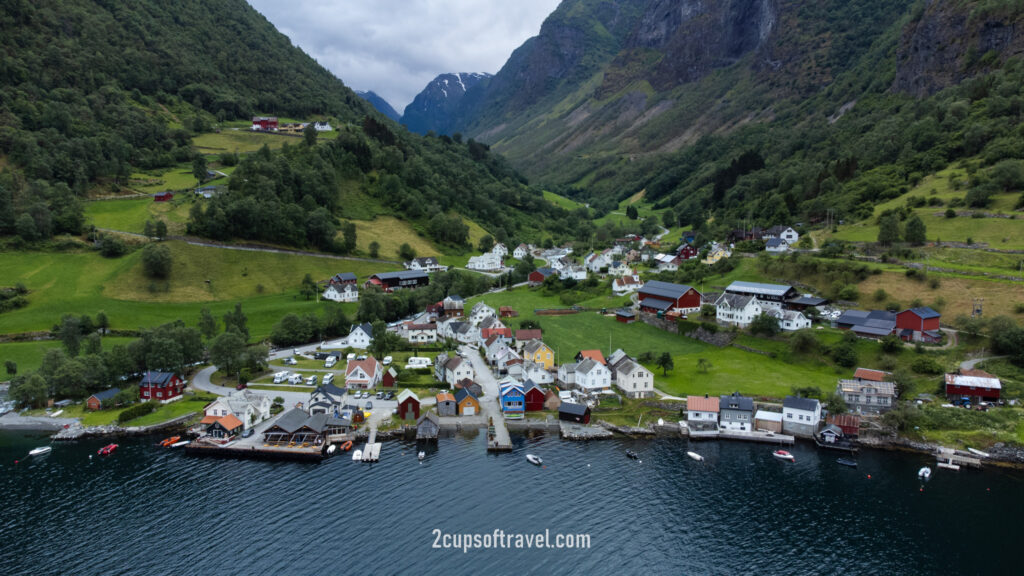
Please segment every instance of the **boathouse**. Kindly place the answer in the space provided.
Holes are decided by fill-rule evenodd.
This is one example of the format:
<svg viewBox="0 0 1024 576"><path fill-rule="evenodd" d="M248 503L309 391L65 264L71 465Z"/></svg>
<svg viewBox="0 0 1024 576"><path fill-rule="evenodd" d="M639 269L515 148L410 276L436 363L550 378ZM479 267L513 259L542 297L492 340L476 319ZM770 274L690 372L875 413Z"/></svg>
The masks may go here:
<svg viewBox="0 0 1024 576"><path fill-rule="evenodd" d="M456 416L457 412L457 406L455 396L449 392L445 391L437 394L436 397L436 403L438 416Z"/></svg>
<svg viewBox="0 0 1024 576"><path fill-rule="evenodd" d="M400 419L411 420L415 420L419 418L420 414L420 401L417 395L409 389L405 389L397 396L398 410L398 415Z"/></svg>
<svg viewBox="0 0 1024 576"><path fill-rule="evenodd" d="M469 388L462 388L456 391L455 396L458 414L464 416L473 416L480 413L480 405L476 395Z"/></svg>
<svg viewBox="0 0 1024 576"><path fill-rule="evenodd" d="M427 411L422 414L417 421L416 431L417 430L416 436L417 440L437 440L440 425L438 415L433 412Z"/></svg>
<svg viewBox="0 0 1024 576"><path fill-rule="evenodd" d="M576 423L589 424L591 417L591 410L587 405L568 402L562 402L559 407L559 420Z"/></svg>

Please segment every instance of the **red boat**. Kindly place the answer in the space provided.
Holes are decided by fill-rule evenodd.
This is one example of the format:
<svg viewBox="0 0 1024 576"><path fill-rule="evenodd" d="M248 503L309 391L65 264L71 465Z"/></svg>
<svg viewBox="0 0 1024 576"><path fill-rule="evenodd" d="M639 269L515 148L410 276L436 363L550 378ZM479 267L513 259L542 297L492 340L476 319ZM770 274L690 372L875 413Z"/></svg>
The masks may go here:
<svg viewBox="0 0 1024 576"><path fill-rule="evenodd" d="M118 444L110 444L101 448L96 452L100 455L110 455L118 448Z"/></svg>
<svg viewBox="0 0 1024 576"><path fill-rule="evenodd" d="M783 450L778 450L773 452L773 457L786 461L795 462L794 456L787 451Z"/></svg>

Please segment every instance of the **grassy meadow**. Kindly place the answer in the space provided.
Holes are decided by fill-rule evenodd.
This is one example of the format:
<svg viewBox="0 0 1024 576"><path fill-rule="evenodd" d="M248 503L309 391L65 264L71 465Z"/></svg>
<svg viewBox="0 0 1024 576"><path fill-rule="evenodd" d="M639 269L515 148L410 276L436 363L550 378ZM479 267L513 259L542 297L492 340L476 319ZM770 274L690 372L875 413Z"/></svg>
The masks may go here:
<svg viewBox="0 0 1024 576"><path fill-rule="evenodd" d="M0 365L9 360L17 363L18 373L26 373L38 369L46 352L51 349L62 349L64 345L58 340L15 342L0 343ZM116 345L125 345L134 338L126 337L104 336L102 340L103 350L109 350ZM5 372L0 377L6 378Z"/></svg>
<svg viewBox="0 0 1024 576"><path fill-rule="evenodd" d="M85 204L86 221L100 228L115 230L138 234L142 234L146 220L164 220L170 234L184 234L191 201L177 198L169 202L154 202L151 197L140 198L94 201Z"/></svg>

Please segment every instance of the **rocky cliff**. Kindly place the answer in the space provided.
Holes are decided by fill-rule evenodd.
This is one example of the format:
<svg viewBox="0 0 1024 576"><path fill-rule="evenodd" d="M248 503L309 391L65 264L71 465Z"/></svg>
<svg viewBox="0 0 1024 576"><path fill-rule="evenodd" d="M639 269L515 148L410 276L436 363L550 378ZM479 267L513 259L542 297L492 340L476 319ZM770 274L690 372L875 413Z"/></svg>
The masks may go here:
<svg viewBox="0 0 1024 576"><path fill-rule="evenodd" d="M897 53L897 72L893 84L894 89L918 96L926 96L958 83L971 76L989 69L1010 57L1024 53L1024 13L1014 9L1012 3L991 2L983 5L979 3L930 0L903 32Z"/></svg>

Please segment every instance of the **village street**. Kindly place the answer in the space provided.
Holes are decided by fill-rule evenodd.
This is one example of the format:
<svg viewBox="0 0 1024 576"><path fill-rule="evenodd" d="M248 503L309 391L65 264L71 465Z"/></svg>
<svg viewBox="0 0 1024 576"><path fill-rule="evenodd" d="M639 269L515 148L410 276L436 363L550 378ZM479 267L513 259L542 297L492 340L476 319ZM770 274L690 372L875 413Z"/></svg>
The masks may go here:
<svg viewBox="0 0 1024 576"><path fill-rule="evenodd" d="M464 345L459 347L459 352L472 363L475 375L475 381L480 385L484 395L480 400L482 412L486 419L485 423L493 418L495 425L496 440L502 445L509 445L511 441L507 428L504 424L504 417L499 405L499 391L497 382L489 368L476 348Z"/></svg>

